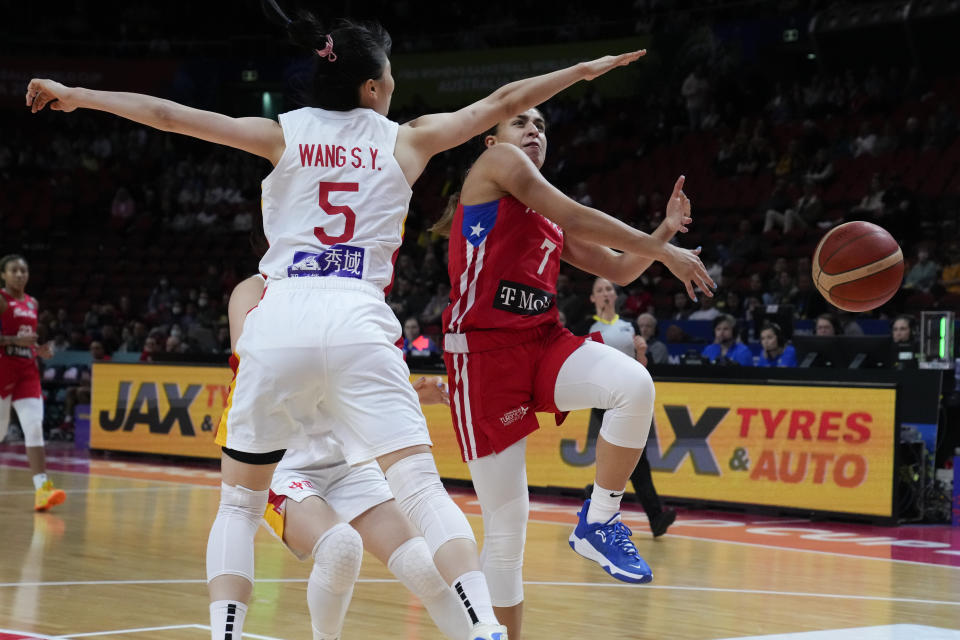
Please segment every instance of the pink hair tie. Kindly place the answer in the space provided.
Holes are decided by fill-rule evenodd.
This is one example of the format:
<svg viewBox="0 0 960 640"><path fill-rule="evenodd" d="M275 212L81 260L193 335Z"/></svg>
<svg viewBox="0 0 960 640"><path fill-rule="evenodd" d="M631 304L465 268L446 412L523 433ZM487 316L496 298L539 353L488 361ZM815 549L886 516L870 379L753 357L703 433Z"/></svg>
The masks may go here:
<svg viewBox="0 0 960 640"><path fill-rule="evenodd" d="M336 62L337 56L333 51L333 40L330 34L326 34L326 46L322 49L316 49L317 54L322 58L327 58L331 62Z"/></svg>

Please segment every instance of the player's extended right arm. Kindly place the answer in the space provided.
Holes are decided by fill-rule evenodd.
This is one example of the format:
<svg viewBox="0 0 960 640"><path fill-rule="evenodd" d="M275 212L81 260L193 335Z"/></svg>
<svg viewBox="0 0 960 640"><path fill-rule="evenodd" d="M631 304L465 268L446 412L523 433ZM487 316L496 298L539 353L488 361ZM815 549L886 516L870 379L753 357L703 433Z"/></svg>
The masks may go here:
<svg viewBox="0 0 960 640"><path fill-rule="evenodd" d="M196 109L172 101L141 94L93 90L80 87L69 87L48 79L32 79L28 85L26 96L26 104L34 114L49 104L51 110L67 112L82 108L104 111L160 130L177 133L236 148L265 158L275 165L286 147L280 124L271 119L254 117L234 118L218 113Z"/></svg>
<svg viewBox="0 0 960 640"><path fill-rule="evenodd" d="M496 144L481 155L470 172L490 180L503 192L511 194L526 206L542 214L564 229L565 234L596 244L660 261L683 282L690 298L695 298L694 287L699 287L711 297L714 284L696 253L672 245L661 238L639 231L603 212L580 204L565 195L547 181L529 158L517 147L511 144Z"/></svg>

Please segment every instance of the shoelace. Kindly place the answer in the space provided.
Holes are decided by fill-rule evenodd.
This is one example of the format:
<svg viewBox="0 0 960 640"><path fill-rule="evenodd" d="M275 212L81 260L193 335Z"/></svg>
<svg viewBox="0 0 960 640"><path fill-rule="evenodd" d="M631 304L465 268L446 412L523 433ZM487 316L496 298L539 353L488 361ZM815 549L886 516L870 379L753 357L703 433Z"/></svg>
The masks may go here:
<svg viewBox="0 0 960 640"><path fill-rule="evenodd" d="M611 522L620 514L616 514L609 522L605 523L604 528L609 527L612 531L612 544L628 555L639 555L637 550L630 537L632 534L632 530L621 521Z"/></svg>

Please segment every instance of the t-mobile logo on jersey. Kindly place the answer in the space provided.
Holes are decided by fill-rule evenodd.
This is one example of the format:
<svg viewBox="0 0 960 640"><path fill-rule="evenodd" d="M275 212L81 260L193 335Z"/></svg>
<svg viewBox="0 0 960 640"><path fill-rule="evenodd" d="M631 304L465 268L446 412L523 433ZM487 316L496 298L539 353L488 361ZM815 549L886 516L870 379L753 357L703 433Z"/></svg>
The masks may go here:
<svg viewBox="0 0 960 640"><path fill-rule="evenodd" d="M533 287L510 281L501 280L493 304L494 308L512 313L523 315L536 315L547 312L552 308L555 294Z"/></svg>

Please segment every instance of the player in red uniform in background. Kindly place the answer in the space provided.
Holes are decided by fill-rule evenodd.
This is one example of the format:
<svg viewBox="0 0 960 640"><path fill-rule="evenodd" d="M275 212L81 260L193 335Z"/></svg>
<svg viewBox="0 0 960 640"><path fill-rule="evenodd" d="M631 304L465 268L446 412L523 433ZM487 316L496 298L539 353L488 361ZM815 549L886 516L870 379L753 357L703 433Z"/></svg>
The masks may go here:
<svg viewBox="0 0 960 640"><path fill-rule="evenodd" d="M519 639L522 610L522 559L529 505L525 465L525 437L537 429L536 410L561 414L580 408L607 408L597 445L596 487L569 542L577 552L597 562L611 575L627 582L647 582L653 578L649 567L639 555L618 515L621 495L645 445L653 410L654 384L642 364L611 347L576 336L560 326L555 301L560 259L622 285L634 281L656 258L681 277L692 298L694 285L709 294L715 286L696 254L666 242L692 220L681 177L675 185L664 224L650 236L564 196L540 175L546 149L545 120L536 108L502 122L483 138L487 148L467 174L456 210L434 226L441 233L451 224L449 250L451 301L443 316L445 357L450 383L451 413L464 460L468 463L483 513L484 529L483 566L498 619L507 625L511 640Z"/></svg>
<svg viewBox="0 0 960 640"><path fill-rule="evenodd" d="M35 487L35 510L44 511L65 501L65 492L55 488L46 475L43 432L43 404L40 377L36 361L37 356L47 358L52 357L52 341L37 347L37 335L38 301L24 292L29 276L28 265L22 256L11 254L0 259L0 369L0 433L6 435L9 424L11 403L16 412L23 432L27 455Z"/></svg>

